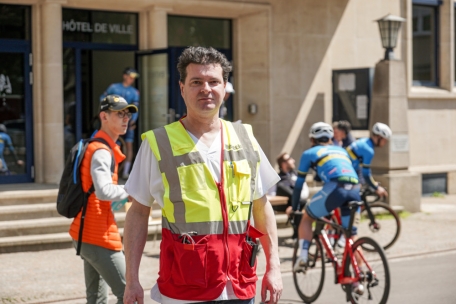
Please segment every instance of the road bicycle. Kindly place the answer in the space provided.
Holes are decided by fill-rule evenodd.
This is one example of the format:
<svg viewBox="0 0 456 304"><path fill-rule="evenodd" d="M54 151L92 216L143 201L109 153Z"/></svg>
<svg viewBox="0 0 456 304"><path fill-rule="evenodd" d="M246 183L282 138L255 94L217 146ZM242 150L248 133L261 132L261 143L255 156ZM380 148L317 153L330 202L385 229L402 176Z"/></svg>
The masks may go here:
<svg viewBox="0 0 456 304"><path fill-rule="evenodd" d="M334 269L335 277L334 284L341 284L342 288L346 295L346 301L353 303L376 303L383 304L387 302L391 283L388 262L383 249L374 239L367 237L361 237L353 243L352 236L352 229L358 207L364 203L351 201L348 205L350 209L350 220L348 228L346 229L327 218L319 218L316 222L311 243L309 248L308 261L304 271L293 272L293 280L298 294L304 303L311 303L317 300L322 290L325 276L325 264L331 264ZM326 233L325 225L329 225L338 231L342 231L345 236L345 244L342 256L336 255ZM292 265L294 265L299 254L299 242L296 241L293 254ZM299 216L303 212L294 212ZM369 251L361 250L368 247Z"/></svg>
<svg viewBox="0 0 456 304"><path fill-rule="evenodd" d="M389 248L398 240L401 229L401 223L399 215L386 203L379 201L380 197L374 192L367 188L363 188L360 193L362 203L361 206L361 220L355 225L358 227L359 235L367 236L373 239L385 249L385 250ZM328 236L333 246L337 246L339 240L341 239L342 245L343 246L342 232L333 229L328 225L326 226ZM341 225L341 220L340 209L335 209L330 219L339 225ZM362 247L366 250L370 250L367 248Z"/></svg>

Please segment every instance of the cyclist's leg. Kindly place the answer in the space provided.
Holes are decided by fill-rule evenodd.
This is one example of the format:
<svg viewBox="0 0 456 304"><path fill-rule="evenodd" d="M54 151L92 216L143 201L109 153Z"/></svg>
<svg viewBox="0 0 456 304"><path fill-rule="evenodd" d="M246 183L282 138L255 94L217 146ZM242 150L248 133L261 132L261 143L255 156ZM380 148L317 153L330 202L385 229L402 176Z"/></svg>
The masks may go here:
<svg viewBox="0 0 456 304"><path fill-rule="evenodd" d="M300 253L300 259L298 259L296 264L307 261L308 249L310 245L312 237L312 224L314 220L319 218L328 214L328 212L325 206L325 202L329 196L337 187L337 183L333 182L329 182L324 184L323 188L313 196L311 201L305 206L303 216L300 223L298 233L299 237Z"/></svg>
<svg viewBox="0 0 456 304"><path fill-rule="evenodd" d="M347 189L341 187L341 192L342 200L338 202L342 204L337 207L340 207L341 213L342 226L347 229L349 225L350 215L350 210L347 204L351 201L360 201L361 199L359 194L360 190L360 185L359 184L351 186L351 189L349 185ZM355 220L352 230L352 234L354 237L357 233L357 220ZM357 218L359 219L361 209L358 206L357 213Z"/></svg>

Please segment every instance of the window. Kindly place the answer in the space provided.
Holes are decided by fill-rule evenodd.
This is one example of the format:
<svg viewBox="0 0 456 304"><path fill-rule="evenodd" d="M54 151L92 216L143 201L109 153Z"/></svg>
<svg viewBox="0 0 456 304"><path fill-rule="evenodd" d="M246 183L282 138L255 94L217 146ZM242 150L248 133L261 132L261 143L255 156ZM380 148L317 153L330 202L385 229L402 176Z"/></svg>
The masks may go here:
<svg viewBox="0 0 456 304"><path fill-rule="evenodd" d="M168 43L170 47L202 46L207 47L211 46L217 49L231 49L231 21L226 19L201 18L177 16L168 16Z"/></svg>
<svg viewBox="0 0 456 304"><path fill-rule="evenodd" d="M428 6L413 5L413 22L412 26L413 38L413 84L417 85L434 86L438 85L437 70L437 11L436 7Z"/></svg>
<svg viewBox="0 0 456 304"><path fill-rule="evenodd" d="M30 7L18 5L12 5L0 4L0 39L15 39L30 40Z"/></svg>
<svg viewBox="0 0 456 304"><path fill-rule="evenodd" d="M359 68L361 69L339 70L333 70L333 121L345 120L349 121L353 130L367 130L369 126L371 92L374 69L372 68Z"/></svg>

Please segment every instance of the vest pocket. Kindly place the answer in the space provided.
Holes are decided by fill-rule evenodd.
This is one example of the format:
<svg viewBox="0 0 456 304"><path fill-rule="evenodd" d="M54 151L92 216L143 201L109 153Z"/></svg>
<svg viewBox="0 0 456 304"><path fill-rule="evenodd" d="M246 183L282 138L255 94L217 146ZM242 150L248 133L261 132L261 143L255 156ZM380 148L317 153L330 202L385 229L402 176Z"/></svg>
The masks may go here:
<svg viewBox="0 0 456 304"><path fill-rule="evenodd" d="M242 283L252 283L256 282L258 278L257 279L256 272L257 259L255 256L255 263L253 267L250 266L250 261L252 254L252 246L250 246L244 239L242 246L243 247L242 254L240 262L239 274L239 281Z"/></svg>
<svg viewBox="0 0 456 304"><path fill-rule="evenodd" d="M207 189L207 184L206 177L203 164L193 164L193 165L178 167L177 169L180 183L183 194Z"/></svg>
<svg viewBox="0 0 456 304"><path fill-rule="evenodd" d="M175 285L185 285L189 287L207 288L206 266L207 248L207 244L195 244L192 246L178 242L174 242L174 262L171 271L171 276Z"/></svg>
<svg viewBox="0 0 456 304"><path fill-rule="evenodd" d="M231 170L233 171L231 176L233 180L232 186L230 188L230 197L231 201L236 202L250 202L251 184L250 186L251 180L251 170L247 160L237 161L233 162Z"/></svg>

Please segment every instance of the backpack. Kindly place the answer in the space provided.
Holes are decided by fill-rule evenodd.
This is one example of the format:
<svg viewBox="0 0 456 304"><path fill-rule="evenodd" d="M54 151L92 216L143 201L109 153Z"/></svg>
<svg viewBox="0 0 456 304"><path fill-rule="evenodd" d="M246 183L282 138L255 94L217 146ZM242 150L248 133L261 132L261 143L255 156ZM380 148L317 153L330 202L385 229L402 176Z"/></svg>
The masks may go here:
<svg viewBox="0 0 456 304"><path fill-rule="evenodd" d="M57 210L59 214L68 218L75 218L82 208L82 212L77 249L77 255L80 255L80 250L82 242L82 234L88 198L94 191L94 185L92 184L88 192L84 192L81 179L80 170L80 166L84 157L87 148L90 143L96 141L101 143L107 146L111 152L112 157L111 168L111 172L114 173L115 167L115 162L112 150L106 140L99 138L90 138L88 139L82 139L74 146L72 148L67 158L62 176L60 180L57 201Z"/></svg>

